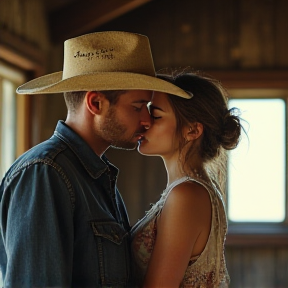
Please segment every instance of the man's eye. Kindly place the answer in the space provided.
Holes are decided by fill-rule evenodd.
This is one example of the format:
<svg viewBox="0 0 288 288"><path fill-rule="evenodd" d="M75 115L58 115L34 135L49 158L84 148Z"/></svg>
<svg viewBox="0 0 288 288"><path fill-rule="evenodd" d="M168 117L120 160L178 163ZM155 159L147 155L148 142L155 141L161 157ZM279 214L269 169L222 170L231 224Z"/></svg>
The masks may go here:
<svg viewBox="0 0 288 288"><path fill-rule="evenodd" d="M134 110L138 112L140 112L142 108L142 105L141 107L133 106Z"/></svg>

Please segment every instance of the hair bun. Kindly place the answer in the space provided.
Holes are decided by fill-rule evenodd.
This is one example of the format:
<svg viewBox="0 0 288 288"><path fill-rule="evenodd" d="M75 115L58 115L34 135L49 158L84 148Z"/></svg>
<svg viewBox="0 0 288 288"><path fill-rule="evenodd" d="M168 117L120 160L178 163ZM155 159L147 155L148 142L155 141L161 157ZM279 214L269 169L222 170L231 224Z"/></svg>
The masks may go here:
<svg viewBox="0 0 288 288"><path fill-rule="evenodd" d="M240 116L239 118L240 112L240 110L236 108L232 108L228 110L224 117L223 122L223 129L219 140L222 147L227 150L231 150L237 147L238 144L240 140L241 131Z"/></svg>

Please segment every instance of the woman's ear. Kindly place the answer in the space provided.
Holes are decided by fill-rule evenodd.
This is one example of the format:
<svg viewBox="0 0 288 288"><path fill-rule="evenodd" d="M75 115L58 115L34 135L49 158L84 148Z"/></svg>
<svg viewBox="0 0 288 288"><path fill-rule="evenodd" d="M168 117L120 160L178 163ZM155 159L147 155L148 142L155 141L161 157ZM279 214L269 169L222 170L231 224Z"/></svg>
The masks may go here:
<svg viewBox="0 0 288 288"><path fill-rule="evenodd" d="M85 103L87 108L90 112L90 113L94 115L98 115L102 113L101 112L103 107L103 103L106 99L107 100L102 92L90 91L86 93L85 99Z"/></svg>
<svg viewBox="0 0 288 288"><path fill-rule="evenodd" d="M188 142L191 141L198 139L203 133L203 124L198 122L194 122L194 123L189 124L185 129L184 133L186 141Z"/></svg>

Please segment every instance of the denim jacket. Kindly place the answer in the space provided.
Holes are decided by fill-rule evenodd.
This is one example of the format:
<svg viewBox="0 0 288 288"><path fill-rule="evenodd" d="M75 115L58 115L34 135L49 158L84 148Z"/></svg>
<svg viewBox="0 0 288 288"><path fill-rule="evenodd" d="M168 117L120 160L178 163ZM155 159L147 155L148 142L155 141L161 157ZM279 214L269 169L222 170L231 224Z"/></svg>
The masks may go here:
<svg viewBox="0 0 288 288"><path fill-rule="evenodd" d="M118 169L109 163L105 156L98 157L81 137L71 130L64 122L59 121L53 136L48 140L32 148L15 161L2 180L0 188L0 197L1 201L0 212L0 265L4 279L4 287L125 287L129 286L131 260L130 255L130 227L125 206L116 186Z"/></svg>

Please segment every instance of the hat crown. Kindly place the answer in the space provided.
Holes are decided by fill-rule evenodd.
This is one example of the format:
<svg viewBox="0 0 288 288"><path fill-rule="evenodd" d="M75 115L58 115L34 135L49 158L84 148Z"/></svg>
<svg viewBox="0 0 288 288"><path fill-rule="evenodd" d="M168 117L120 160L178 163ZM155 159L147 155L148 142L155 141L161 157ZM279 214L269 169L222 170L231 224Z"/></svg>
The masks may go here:
<svg viewBox="0 0 288 288"><path fill-rule="evenodd" d="M92 33L66 40L64 44L64 55L63 74L62 79L65 79L79 75L101 72L124 72L137 73L155 77L155 71L149 40L146 36L127 32L110 31L108 32Z"/></svg>

